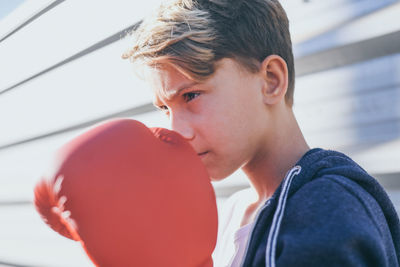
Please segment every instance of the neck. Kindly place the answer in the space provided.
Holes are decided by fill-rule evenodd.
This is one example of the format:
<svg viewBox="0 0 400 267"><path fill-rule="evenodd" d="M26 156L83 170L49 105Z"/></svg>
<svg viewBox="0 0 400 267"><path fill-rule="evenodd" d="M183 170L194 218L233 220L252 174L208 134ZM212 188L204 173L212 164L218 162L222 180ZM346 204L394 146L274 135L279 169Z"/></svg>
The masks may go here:
<svg viewBox="0 0 400 267"><path fill-rule="evenodd" d="M241 168L248 178L252 186L258 194L258 202L260 203L271 197L284 178L286 174L306 152L310 149L306 142L293 113L292 109L287 107L280 108L280 116L273 116L280 119L273 121L269 128L274 127L272 133L264 136L263 141L259 148L256 152L254 157Z"/></svg>

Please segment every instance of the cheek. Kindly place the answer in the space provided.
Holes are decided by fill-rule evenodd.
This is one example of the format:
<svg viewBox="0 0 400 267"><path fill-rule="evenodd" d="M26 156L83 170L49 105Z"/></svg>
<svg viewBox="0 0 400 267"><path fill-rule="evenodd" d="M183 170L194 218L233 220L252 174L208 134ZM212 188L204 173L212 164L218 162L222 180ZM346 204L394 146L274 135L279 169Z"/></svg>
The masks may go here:
<svg viewBox="0 0 400 267"><path fill-rule="evenodd" d="M241 96L231 94L229 98L224 95L220 95L207 99L207 104L201 107L204 112L202 112L202 116L199 117L198 125L201 125L201 134L205 142L221 157L232 157L232 154L242 153L248 145L250 134L253 128L254 128L252 116L254 116L254 112L250 108L247 103L243 103L243 101L236 101L234 100ZM222 101L219 100L224 96Z"/></svg>
<svg viewBox="0 0 400 267"><path fill-rule="evenodd" d="M205 159L205 163L208 171L213 180L216 181L226 178L238 169L245 163L249 156L248 138L247 137L246 132L241 129L241 125L235 124L234 118L221 116L209 116L209 118L205 120L203 131L203 140L211 151L209 158ZM222 120L218 120L218 118L225 118Z"/></svg>
<svg viewBox="0 0 400 267"><path fill-rule="evenodd" d="M223 121L215 120L211 117L210 122L205 130L207 135L207 140L210 144L211 148L222 160L227 161L232 161L230 160L238 161L232 158L239 158L237 157L243 156L242 150L246 148L247 138L246 133L240 124L238 125L233 119L227 118Z"/></svg>
<svg viewBox="0 0 400 267"><path fill-rule="evenodd" d="M237 109L221 105L216 109L209 108L203 115L200 123L202 126L202 131L207 141L211 143L210 145L220 148L226 148L229 150L238 145L237 142L243 142L243 138L247 137L243 135L247 132L246 127L248 130L248 120L243 112L241 108Z"/></svg>

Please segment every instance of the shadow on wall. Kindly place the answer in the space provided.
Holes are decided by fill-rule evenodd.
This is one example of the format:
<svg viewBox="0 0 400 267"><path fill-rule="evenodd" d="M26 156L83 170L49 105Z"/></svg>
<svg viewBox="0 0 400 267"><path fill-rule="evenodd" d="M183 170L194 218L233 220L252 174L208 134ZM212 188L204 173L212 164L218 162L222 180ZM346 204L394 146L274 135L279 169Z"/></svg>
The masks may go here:
<svg viewBox="0 0 400 267"><path fill-rule="evenodd" d="M376 145L396 139L400 138L400 54L393 54L387 56L366 61L354 69L352 76L350 87L355 100L352 110L352 122L354 134L354 138L363 145L370 147Z"/></svg>
<svg viewBox="0 0 400 267"><path fill-rule="evenodd" d="M392 27L388 34L387 26L397 19L389 16L375 16L381 11L388 11L392 8L398 8L399 0L384 0L380 1L362 0L348 0L335 7L336 10L328 10L321 17L331 18L333 13L347 18L338 19L335 27L324 33L299 44L295 48L298 58L298 74L319 77L318 73L327 70L335 75L330 76L340 80L325 81L318 86L322 87L316 90L333 90L337 93L329 92L324 98L324 103L312 103L319 105L318 114L327 115L328 122L323 121L318 129L310 129L310 133L325 131L333 138L332 142L338 147L347 151L355 152L400 138L400 45L400 25L397 29ZM388 19L386 24L382 18ZM329 127L322 129L322 125ZM392 16L396 13L391 11Z"/></svg>

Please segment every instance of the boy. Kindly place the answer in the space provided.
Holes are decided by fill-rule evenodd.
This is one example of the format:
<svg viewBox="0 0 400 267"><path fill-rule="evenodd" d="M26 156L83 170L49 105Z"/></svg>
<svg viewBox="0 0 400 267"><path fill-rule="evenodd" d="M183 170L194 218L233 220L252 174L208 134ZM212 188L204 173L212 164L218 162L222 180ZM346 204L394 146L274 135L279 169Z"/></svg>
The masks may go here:
<svg viewBox="0 0 400 267"><path fill-rule="evenodd" d="M392 204L381 186L359 166L343 154L318 148L310 149L303 136L293 114L294 66L291 43L286 14L277 0L178 0L163 4L153 16L148 17L133 34L134 44L125 57L145 67L154 91L154 104L169 117L172 128L188 140L201 158L213 181L222 180L239 168L244 171L253 189L239 192L230 199L221 222L214 261L217 266L398 266L400 259L400 229L398 217Z"/></svg>

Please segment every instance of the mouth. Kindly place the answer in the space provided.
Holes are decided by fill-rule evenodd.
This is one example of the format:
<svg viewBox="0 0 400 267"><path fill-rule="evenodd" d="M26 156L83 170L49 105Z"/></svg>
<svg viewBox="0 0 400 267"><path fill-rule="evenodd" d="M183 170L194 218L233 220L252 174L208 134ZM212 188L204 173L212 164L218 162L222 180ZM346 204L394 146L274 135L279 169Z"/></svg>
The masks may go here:
<svg viewBox="0 0 400 267"><path fill-rule="evenodd" d="M203 157L208 153L208 151L204 151L206 152L198 153L198 156Z"/></svg>

